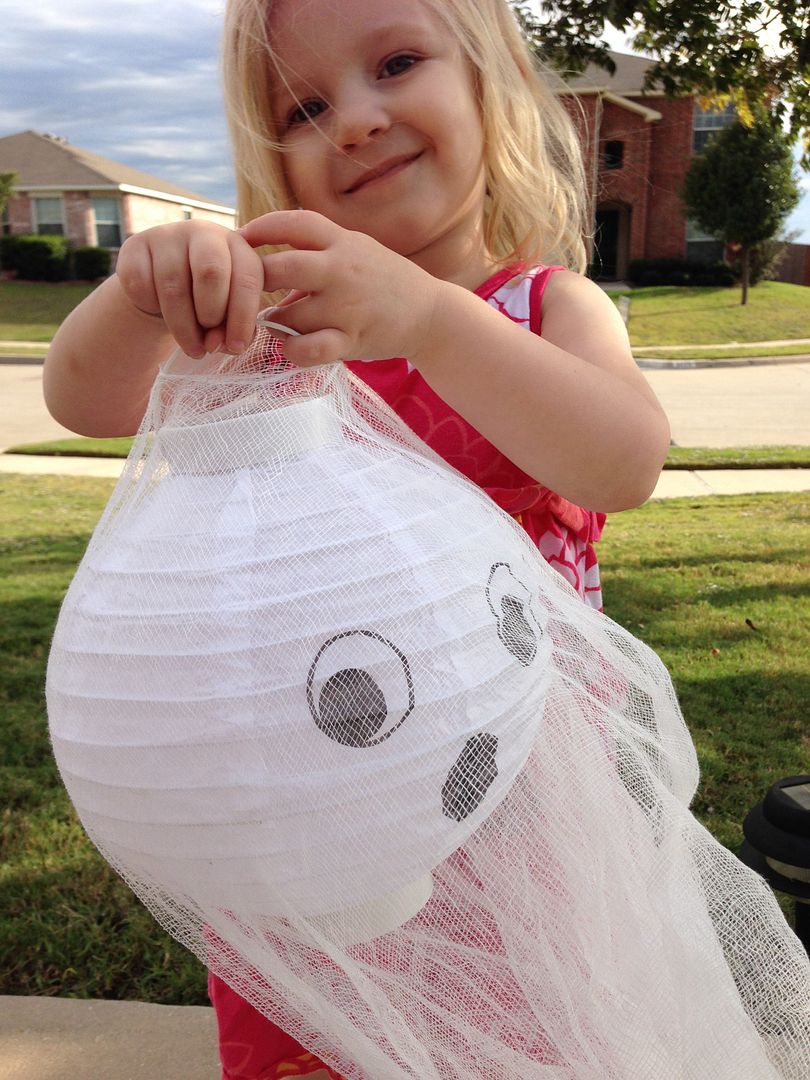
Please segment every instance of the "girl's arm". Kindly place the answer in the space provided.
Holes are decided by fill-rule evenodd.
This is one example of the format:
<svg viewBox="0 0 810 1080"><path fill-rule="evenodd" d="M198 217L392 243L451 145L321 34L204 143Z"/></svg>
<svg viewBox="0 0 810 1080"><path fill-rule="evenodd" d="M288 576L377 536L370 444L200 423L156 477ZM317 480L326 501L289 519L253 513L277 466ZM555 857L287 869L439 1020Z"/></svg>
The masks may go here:
<svg viewBox="0 0 810 1080"><path fill-rule="evenodd" d="M544 296L542 338L511 321L465 288L437 278L363 234L346 231L314 212L298 210L268 214L240 230L252 245L287 244L293 248L263 257L266 289L296 289L295 298L279 317L302 335L286 343L288 359L303 366L346 358L407 356L437 393L521 469L560 495L587 508L609 512L640 505L651 494L669 447L669 427L664 413L633 360L625 328L614 306L597 285L578 275L561 271L552 275Z"/></svg>
<svg viewBox="0 0 810 1080"><path fill-rule="evenodd" d="M140 424L157 371L177 343L192 357L223 347L232 352L241 352L252 337L260 304L263 270L260 259L239 234L205 221L188 221L153 228L128 239L119 252L117 271L81 303L61 325L48 351L43 372L43 390L50 413L65 426L81 434L108 437L134 434Z"/></svg>
<svg viewBox="0 0 810 1080"><path fill-rule="evenodd" d="M624 324L611 300L593 282L572 272L554 272L544 291L541 338L531 334L464 289L444 284L423 353L411 359L434 390L519 467L559 494L584 507L609 513L639 505L651 495L669 448L670 430L665 414L632 357Z"/></svg>
<svg viewBox="0 0 810 1080"><path fill-rule="evenodd" d="M74 310L60 327L49 348L43 371L43 389L47 407L56 420L76 433L100 438L130 435L136 431L144 414L150 390L160 364L171 352L173 341L163 321L139 311L128 302L117 276L108 279Z"/></svg>

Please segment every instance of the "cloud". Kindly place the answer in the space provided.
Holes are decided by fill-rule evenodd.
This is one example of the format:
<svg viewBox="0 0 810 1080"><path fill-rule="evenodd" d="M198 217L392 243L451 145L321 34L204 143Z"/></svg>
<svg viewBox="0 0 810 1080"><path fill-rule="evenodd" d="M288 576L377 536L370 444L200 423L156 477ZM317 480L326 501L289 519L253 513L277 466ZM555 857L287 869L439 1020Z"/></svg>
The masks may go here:
<svg viewBox="0 0 810 1080"><path fill-rule="evenodd" d="M224 0L109 0L101 5L94 0L5 0L0 38L0 136L28 129L57 133L77 145L203 194L212 200L234 206L235 190L220 90L218 51ZM810 175L802 174L803 201L788 222L789 229L799 229L801 242L810 242ZM621 51L629 51L622 35L614 34L610 44Z"/></svg>
<svg viewBox="0 0 810 1080"><path fill-rule="evenodd" d="M220 91L218 52L223 0L110 0L100 7L96 0L39 0L34 4L13 0L5 5L0 51L0 135L31 129L62 135L73 144L130 165L232 206L234 202L234 184Z"/></svg>

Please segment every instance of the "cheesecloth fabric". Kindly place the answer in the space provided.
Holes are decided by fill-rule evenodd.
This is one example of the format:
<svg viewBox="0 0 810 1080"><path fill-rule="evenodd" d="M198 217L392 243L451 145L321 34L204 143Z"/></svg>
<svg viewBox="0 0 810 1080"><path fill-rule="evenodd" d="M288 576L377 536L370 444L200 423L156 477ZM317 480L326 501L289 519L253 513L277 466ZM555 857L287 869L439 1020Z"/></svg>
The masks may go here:
<svg viewBox="0 0 810 1080"><path fill-rule="evenodd" d="M688 811L698 778L697 761L666 670L651 649L581 601L506 514L422 445L384 404L342 365L288 370L271 331L264 328L242 357L173 358L157 378L141 433L66 597L54 636L46 684L51 737L61 775L90 838L163 926L240 994L350 1080L806 1080L810 1075L810 969L767 886L710 836Z"/></svg>

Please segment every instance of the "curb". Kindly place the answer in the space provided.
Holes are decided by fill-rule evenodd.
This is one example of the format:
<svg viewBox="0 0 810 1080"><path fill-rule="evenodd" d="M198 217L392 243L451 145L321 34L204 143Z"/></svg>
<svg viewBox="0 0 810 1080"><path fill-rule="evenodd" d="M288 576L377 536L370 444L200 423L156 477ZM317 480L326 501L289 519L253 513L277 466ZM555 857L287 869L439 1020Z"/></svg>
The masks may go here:
<svg viewBox="0 0 810 1080"><path fill-rule="evenodd" d="M810 353L801 355L748 357L721 359L672 360L661 358L635 358L636 364L640 369L661 370L685 370L705 368L721 368L796 364L810 362Z"/></svg>
<svg viewBox="0 0 810 1080"><path fill-rule="evenodd" d="M687 370L711 368L725 368L797 364L810 362L810 353L796 355L749 357L736 357L709 359L672 359L652 357L634 357L637 367L643 370ZM46 356L42 355L0 355L0 365L42 365ZM47 351L47 344L43 344L43 350Z"/></svg>

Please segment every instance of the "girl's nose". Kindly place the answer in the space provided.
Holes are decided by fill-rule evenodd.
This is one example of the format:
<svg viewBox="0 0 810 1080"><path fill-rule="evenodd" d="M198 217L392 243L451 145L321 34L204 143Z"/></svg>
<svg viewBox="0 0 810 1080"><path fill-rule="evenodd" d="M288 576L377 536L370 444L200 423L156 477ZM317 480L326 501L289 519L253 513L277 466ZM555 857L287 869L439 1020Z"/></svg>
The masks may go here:
<svg viewBox="0 0 810 1080"><path fill-rule="evenodd" d="M371 139L378 137L390 128L392 121L387 109L373 92L366 90L345 96L335 110L337 128L335 141L345 152L351 152Z"/></svg>

